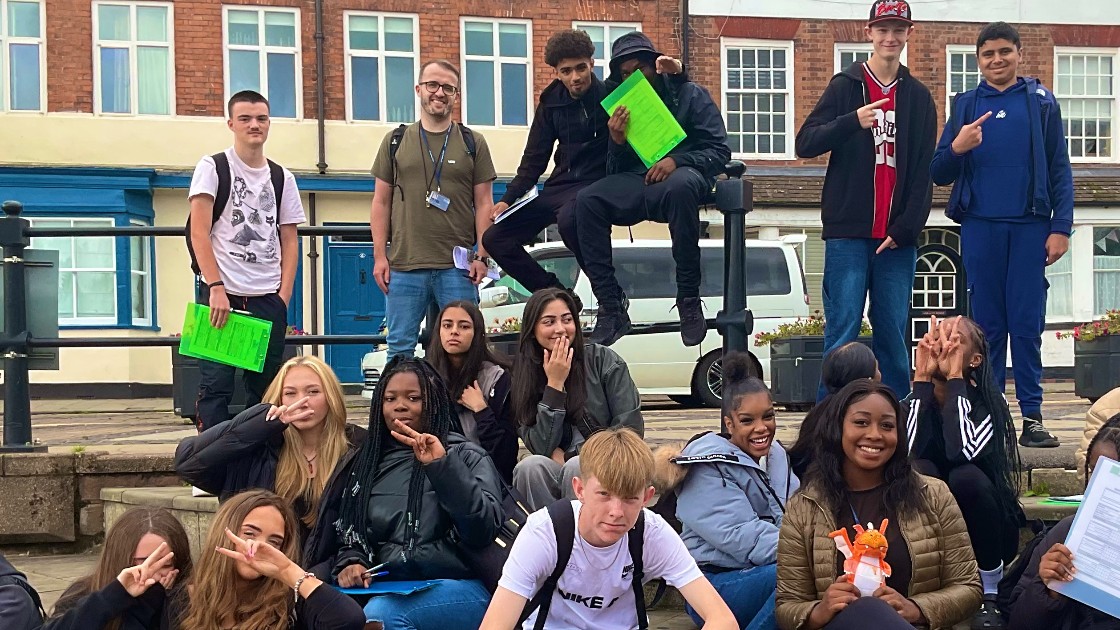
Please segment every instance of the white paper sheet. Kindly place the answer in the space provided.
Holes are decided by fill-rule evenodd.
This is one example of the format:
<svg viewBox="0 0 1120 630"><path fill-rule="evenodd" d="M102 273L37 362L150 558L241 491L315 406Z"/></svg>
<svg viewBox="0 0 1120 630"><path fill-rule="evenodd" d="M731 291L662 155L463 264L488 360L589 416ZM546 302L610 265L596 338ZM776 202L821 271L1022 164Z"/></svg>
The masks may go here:
<svg viewBox="0 0 1120 630"><path fill-rule="evenodd" d="M1120 543L1120 480L1120 463L1101 456L1097 462L1082 503L1078 510L1065 543L1073 555L1077 573L1071 582L1051 582L1048 586L1057 592L1116 617L1120 617Z"/></svg>

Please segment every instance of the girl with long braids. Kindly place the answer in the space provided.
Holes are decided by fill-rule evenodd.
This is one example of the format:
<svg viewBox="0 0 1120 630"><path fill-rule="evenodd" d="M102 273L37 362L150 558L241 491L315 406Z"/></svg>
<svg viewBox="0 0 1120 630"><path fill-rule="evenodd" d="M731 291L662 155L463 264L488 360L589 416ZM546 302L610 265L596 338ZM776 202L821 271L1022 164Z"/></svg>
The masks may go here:
<svg viewBox="0 0 1120 630"><path fill-rule="evenodd" d="M372 597L365 607L366 618L387 628L438 628L445 630L479 627L491 596L458 552L461 545L479 549L493 542L501 523L501 484L498 471L485 451L461 435L457 416L449 395L436 371L426 361L399 355L388 364L371 401L368 441L331 486L316 528L309 539L307 560L322 579L334 579L342 587L369 586L371 569L388 574L380 578L388 581L435 580L434 587L406 596L392 595Z"/></svg>
<svg viewBox="0 0 1120 630"><path fill-rule="evenodd" d="M325 584L298 565L300 544L297 533L297 518L286 499L268 491L258 489L240 493L226 500L215 514L191 578L176 588L168 598L170 624L164 627L176 630L362 630L365 622L360 606L349 597Z"/></svg>
<svg viewBox="0 0 1120 630"><path fill-rule="evenodd" d="M837 391L821 419L816 447L801 489L787 503L778 538L776 612L778 626L784 630L911 630L915 627L943 630L969 618L981 603L980 582L964 519L945 482L915 473L906 450L906 426L902 421L902 408L890 387L862 378ZM870 523L881 531L889 546L883 559L892 568L883 585L869 592L842 578L845 559L831 536L843 527L854 540L858 523L865 527Z"/></svg>
<svg viewBox="0 0 1120 630"><path fill-rule="evenodd" d="M957 317L939 323L932 318L929 331L918 344L913 391L903 404L908 407L906 433L915 469L924 474L940 478L947 483L963 513L979 568L984 595L984 602L973 618L973 628L1003 628L996 598L1005 563L1010 563L1018 551L1019 527L1025 520L1018 498L1021 467L1011 412L992 375L986 338L978 325L970 319Z"/></svg>
<svg viewBox="0 0 1120 630"><path fill-rule="evenodd" d="M1035 548L1027 565L1010 595L1008 605L1009 612L1008 627L1017 630L1120 630L1120 620L1097 609L1062 595L1050 588L1054 583L1071 580L1076 570L1075 559L1064 543L1072 526L1075 515L1065 518L1054 526ZM1109 418L1095 435L1088 446L1084 472L1087 481L1101 456L1120 462L1120 413Z"/></svg>

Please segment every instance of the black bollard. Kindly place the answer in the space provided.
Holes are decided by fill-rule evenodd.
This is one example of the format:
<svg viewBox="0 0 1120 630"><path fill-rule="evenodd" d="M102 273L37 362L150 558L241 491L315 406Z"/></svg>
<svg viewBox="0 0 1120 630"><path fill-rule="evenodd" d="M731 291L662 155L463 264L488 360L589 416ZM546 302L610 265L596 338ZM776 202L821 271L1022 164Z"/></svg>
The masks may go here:
<svg viewBox="0 0 1120 630"><path fill-rule="evenodd" d="M17 452L46 451L46 446L36 447L32 442L28 357L29 352L27 323L26 286L26 268L24 262L24 251L30 243L26 232L29 222L20 216L24 206L18 201L5 201L2 206L5 216L0 219L0 244L3 250L4 314L4 329L0 344L0 355L3 359L5 382L4 426L3 441L0 452Z"/></svg>
<svg viewBox="0 0 1120 630"><path fill-rule="evenodd" d="M716 188L716 206L724 215L724 246L725 268L723 308L716 318L717 328L723 337L723 351L725 355L734 351L746 352L748 348L747 341L753 330L753 315L746 305L745 244L745 217L753 208L753 182L736 178L718 182Z"/></svg>

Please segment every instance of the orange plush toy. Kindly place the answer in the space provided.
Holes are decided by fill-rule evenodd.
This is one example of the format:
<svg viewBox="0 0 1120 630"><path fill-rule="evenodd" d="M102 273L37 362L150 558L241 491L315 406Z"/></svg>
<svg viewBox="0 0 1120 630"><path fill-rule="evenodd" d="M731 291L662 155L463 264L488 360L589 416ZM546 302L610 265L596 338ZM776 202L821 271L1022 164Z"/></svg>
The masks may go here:
<svg viewBox="0 0 1120 630"><path fill-rule="evenodd" d="M884 533L888 525L888 520L884 519L878 531L869 522L866 530L858 523L854 527L857 533L854 543L850 540L847 530L843 528L829 534L838 549L845 556L844 569L846 578L858 588L862 596L871 596L879 588L885 585L885 579L891 575L891 568L885 560L888 548L888 543Z"/></svg>

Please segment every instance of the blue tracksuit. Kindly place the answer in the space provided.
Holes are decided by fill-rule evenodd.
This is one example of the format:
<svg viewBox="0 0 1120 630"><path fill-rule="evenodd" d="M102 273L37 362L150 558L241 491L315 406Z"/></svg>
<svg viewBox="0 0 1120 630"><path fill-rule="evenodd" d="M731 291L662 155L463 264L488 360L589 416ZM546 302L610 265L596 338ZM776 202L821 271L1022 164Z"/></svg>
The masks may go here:
<svg viewBox="0 0 1120 630"><path fill-rule="evenodd" d="M1002 92L983 82L975 89L958 95L931 164L931 176L936 185L954 184L945 215L962 225L962 257L966 272L973 317L984 330L990 346L990 356L999 388L1004 387L1007 341L1010 336L1017 399L1024 415L1039 412L1042 399L1041 381L1041 337L1045 323L1045 303L1048 284L1045 278L1046 240L1051 233L1070 235L1073 219L1073 190L1072 175L1058 102L1051 93L1032 78L1019 78L1016 84ZM982 126L983 143L965 155L955 155L950 146L962 127L989 111L993 114Z"/></svg>

